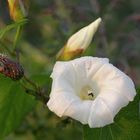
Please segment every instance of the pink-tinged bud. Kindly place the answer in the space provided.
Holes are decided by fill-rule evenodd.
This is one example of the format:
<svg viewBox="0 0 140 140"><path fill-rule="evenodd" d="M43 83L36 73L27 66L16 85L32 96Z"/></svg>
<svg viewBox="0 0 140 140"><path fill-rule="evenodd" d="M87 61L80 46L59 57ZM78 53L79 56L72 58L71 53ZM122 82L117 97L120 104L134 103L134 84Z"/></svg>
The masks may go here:
<svg viewBox="0 0 140 140"><path fill-rule="evenodd" d="M5 76L11 78L13 80L20 80L24 75L24 71L21 65L20 64L9 59L7 56L0 54L0 73L4 74Z"/></svg>
<svg viewBox="0 0 140 140"><path fill-rule="evenodd" d="M27 16L27 6L28 8L27 3L29 1L25 0L8 0L10 14L11 18L15 21L21 20L22 19Z"/></svg>

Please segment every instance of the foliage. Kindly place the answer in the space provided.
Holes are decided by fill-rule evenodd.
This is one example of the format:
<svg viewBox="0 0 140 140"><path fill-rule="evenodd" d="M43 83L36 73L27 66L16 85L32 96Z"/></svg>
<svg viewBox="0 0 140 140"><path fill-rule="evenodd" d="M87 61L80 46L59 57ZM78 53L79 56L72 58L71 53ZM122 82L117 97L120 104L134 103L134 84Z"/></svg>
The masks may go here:
<svg viewBox="0 0 140 140"><path fill-rule="evenodd" d="M0 89L0 125L0 139L2 139L5 135L9 134L9 132L13 131L13 129L17 128L21 123L21 122L26 114L30 111L32 110L36 103L34 99L26 94L20 86L19 83L15 82L14 82L10 79L6 78L2 76L0 76L0 82L1 80Z"/></svg>

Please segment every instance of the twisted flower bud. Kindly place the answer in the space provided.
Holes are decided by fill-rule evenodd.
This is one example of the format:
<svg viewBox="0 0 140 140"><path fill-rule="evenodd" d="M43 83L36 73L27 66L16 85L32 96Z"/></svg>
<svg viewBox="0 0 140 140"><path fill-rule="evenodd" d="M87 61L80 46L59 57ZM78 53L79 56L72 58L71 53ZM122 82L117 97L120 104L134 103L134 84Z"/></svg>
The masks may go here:
<svg viewBox="0 0 140 140"><path fill-rule="evenodd" d="M24 0L8 0L9 7L10 13L11 18L15 21L17 21L21 19L22 19L27 16L27 0L22 1Z"/></svg>
<svg viewBox="0 0 140 140"><path fill-rule="evenodd" d="M69 60L83 53L83 51L85 51L91 42L93 37L93 36L97 30L99 25L100 25L101 19L102 18L99 18L87 26L83 28L77 32L69 38L66 44L60 51L57 56L58 59L63 60Z"/></svg>

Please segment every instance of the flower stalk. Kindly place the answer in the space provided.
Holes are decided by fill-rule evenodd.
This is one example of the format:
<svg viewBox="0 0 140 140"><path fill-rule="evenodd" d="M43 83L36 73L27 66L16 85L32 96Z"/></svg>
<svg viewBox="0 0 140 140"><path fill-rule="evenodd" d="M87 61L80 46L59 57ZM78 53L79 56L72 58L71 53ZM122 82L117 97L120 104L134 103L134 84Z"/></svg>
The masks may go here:
<svg viewBox="0 0 140 140"><path fill-rule="evenodd" d="M13 45L15 51L17 46L17 45L20 35L21 30L21 26L20 24L17 28L16 34L14 40L14 44Z"/></svg>

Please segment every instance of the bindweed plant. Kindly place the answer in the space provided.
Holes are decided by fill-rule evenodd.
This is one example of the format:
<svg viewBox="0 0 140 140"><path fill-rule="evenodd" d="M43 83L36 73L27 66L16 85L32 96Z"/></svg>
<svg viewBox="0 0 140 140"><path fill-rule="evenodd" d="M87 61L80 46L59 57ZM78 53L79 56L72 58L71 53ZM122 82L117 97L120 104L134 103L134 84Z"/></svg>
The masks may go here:
<svg viewBox="0 0 140 140"><path fill-rule="evenodd" d="M77 121L81 123L82 131L84 140L126 140L124 139L138 140L140 137L139 133L140 131L139 105L140 93L139 89L136 90L134 83L129 76L110 63L108 58L102 58L90 56L82 56L90 44L95 33L100 26L101 22L101 18L97 19L89 25L84 27L72 35L64 46L55 56L56 59L52 60L49 73L48 75L43 75L43 81L40 76L35 80L33 79L37 76L32 76L25 67L30 64L30 61L26 62L26 65L22 65L22 58L32 56L32 51L28 50L29 53L23 54L24 50L21 49L19 43L21 41L22 31L28 23L27 12L26 13L25 3L21 0L8 0L9 6L9 10L11 17L14 21L14 22L0 30L0 44L7 52L7 56L1 51L0 60L0 77L1 81L0 88L0 127L0 139L4 139L9 134L15 130L20 124L28 113L33 109L38 102L41 102L41 105L53 112L59 117L64 117L66 122L73 121ZM11 43L10 49L5 42L7 42L6 35L9 33L13 33L13 40L9 42ZM52 82L48 81L49 77L52 77ZM42 58L38 58L39 62ZM37 55L32 57L37 57ZM39 53L37 52L33 54ZM47 124L47 117L46 122Z"/></svg>

